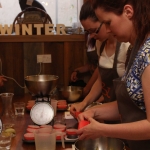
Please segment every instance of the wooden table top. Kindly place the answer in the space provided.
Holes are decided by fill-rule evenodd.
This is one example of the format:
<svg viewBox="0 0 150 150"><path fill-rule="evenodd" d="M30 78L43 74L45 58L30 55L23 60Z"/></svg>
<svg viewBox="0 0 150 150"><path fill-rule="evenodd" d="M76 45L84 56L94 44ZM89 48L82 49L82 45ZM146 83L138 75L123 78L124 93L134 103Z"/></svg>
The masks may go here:
<svg viewBox="0 0 150 150"><path fill-rule="evenodd" d="M26 133L27 126L30 124L30 125L34 124L31 119L30 116L30 112L26 110L25 113L26 114L22 117L17 117L15 121L15 127L14 127L16 131L16 135L17 136L13 137L11 145L11 150L35 150L35 144L31 142L32 143L28 143L23 141L23 137L24 133ZM28 95L20 96L14 96L13 98L13 102L22 101L24 101L26 104L30 99L31 101L31 95L27 94ZM73 143L75 142L65 142L65 149L62 148L61 142L56 142L56 150L64 150L68 148L71 148ZM73 127L77 127L78 123L75 119L69 119L65 120L65 121L67 128ZM57 114L57 116L64 115L64 111L58 111ZM2 105L0 101L0 110L1 112ZM126 150L129 150L127 147Z"/></svg>
<svg viewBox="0 0 150 150"><path fill-rule="evenodd" d="M11 149L12 150L35 150L35 144L32 142L28 143L23 141L23 137L24 133L26 133L27 126L30 124L30 125L34 124L31 119L30 116L30 112L26 110L25 113L26 114L22 117L17 117L15 121L15 125L14 127L16 131L16 136L12 138ZM31 95L26 95L22 96L14 96L13 98L13 102L22 101L24 101L26 104L30 99L31 101ZM72 127L77 125L77 121L74 119L69 120L71 119L65 121L67 127L71 127L72 125ZM62 147L61 142L56 142L56 150L65 150ZM74 142L73 143L69 142L65 142L65 148L71 148L71 147ZM64 113L64 111L60 111L60 112L58 111L57 115L60 116L58 115L63 115ZM2 108L2 104L0 102L1 107L0 108Z"/></svg>

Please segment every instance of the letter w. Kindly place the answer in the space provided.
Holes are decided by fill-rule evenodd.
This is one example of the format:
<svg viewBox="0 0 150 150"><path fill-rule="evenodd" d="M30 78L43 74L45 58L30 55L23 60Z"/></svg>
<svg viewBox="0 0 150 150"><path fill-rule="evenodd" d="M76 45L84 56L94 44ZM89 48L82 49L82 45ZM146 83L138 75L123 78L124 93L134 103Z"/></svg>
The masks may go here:
<svg viewBox="0 0 150 150"><path fill-rule="evenodd" d="M12 34L12 26L11 24L9 28L8 25L4 25L4 28L1 24L0 26L0 34L3 35L7 34L10 35Z"/></svg>

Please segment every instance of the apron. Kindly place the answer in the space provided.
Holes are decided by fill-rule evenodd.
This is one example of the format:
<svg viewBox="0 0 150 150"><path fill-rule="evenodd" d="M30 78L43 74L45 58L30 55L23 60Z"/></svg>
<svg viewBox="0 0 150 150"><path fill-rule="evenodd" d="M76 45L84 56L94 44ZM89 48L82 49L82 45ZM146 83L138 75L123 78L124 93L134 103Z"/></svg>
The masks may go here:
<svg viewBox="0 0 150 150"><path fill-rule="evenodd" d="M133 102L129 96L129 95L126 88L126 83L125 81L121 81L121 79L115 79L114 81L114 85L117 99L119 112L121 116L121 122L124 123L128 123L141 120L146 119L146 113L142 110ZM150 140L127 140L127 142L131 150L150 150ZM129 66L128 68L130 68L133 62L132 58L136 58L134 57L136 53L135 54L131 54L130 60L128 66ZM126 71L128 72L129 69Z"/></svg>
<svg viewBox="0 0 150 150"><path fill-rule="evenodd" d="M89 71L93 73L97 66L98 60L97 50L92 51L86 52L88 60L91 65L91 70Z"/></svg>
<svg viewBox="0 0 150 150"><path fill-rule="evenodd" d="M87 57L89 62L89 66L90 72L89 70L90 74L89 75L91 76L96 68L97 67L98 59L97 50L93 50L93 51L86 52ZM81 79L79 80L78 80L75 82L69 82L69 86L78 86L85 87L86 85L85 81ZM84 77L80 74L76 75L79 77L77 78L81 78Z"/></svg>
<svg viewBox="0 0 150 150"><path fill-rule="evenodd" d="M119 77L117 71L117 59L121 43L117 42L115 54L113 66L113 68L103 68L99 66L99 71L101 76L102 82L102 94L104 98L103 104L104 103L110 102L116 100L115 91L113 85L113 79L114 79ZM104 47L106 43L106 41L104 41L101 46L100 49L100 56L103 51Z"/></svg>

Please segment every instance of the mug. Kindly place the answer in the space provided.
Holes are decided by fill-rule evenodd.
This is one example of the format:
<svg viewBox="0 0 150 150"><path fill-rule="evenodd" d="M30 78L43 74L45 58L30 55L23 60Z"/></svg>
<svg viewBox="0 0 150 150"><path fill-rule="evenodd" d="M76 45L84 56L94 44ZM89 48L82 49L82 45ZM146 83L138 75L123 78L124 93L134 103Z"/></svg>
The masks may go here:
<svg viewBox="0 0 150 150"><path fill-rule="evenodd" d="M62 147L65 148L64 139L62 132L59 132L53 131L50 133L43 133L38 130L37 129L34 133L35 139L35 144L36 150L47 150L51 149L52 150L56 150L56 138L59 134L61 137Z"/></svg>

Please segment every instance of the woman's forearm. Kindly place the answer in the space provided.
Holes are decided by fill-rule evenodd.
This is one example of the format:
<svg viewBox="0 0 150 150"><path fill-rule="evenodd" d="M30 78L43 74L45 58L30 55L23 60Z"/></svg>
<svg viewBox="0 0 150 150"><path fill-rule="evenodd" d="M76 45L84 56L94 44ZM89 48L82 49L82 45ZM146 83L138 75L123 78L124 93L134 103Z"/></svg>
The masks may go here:
<svg viewBox="0 0 150 150"><path fill-rule="evenodd" d="M88 95L87 95L83 101L86 105L91 104L93 101L98 100L96 99L100 96L102 88L101 78L99 77L98 77L91 89Z"/></svg>
<svg viewBox="0 0 150 150"><path fill-rule="evenodd" d="M89 71L89 69L88 64L85 65L77 68L73 71L76 71L80 73L84 73Z"/></svg>
<svg viewBox="0 0 150 150"><path fill-rule="evenodd" d="M99 130L101 131L99 131L101 135L108 137L118 138L132 140L143 140L150 139L150 122L147 120L143 120L139 121L130 123L118 124L109 125L103 124L99 124Z"/></svg>
<svg viewBox="0 0 150 150"><path fill-rule="evenodd" d="M118 120L120 119L120 115L118 109L117 101L112 101L114 102L105 103L101 105L96 106L92 108L94 111L94 117L95 119L106 120L110 121L114 120Z"/></svg>
<svg viewBox="0 0 150 150"><path fill-rule="evenodd" d="M84 88L83 93L84 91L83 95L86 96L89 92L94 84L98 77L98 68L96 68L93 74L92 75L92 76L89 80L85 87Z"/></svg>

